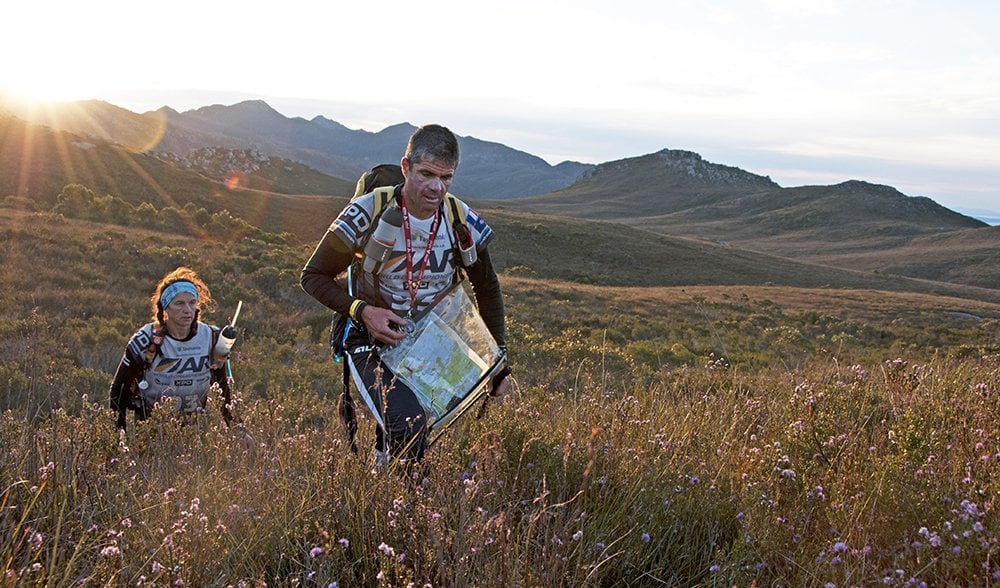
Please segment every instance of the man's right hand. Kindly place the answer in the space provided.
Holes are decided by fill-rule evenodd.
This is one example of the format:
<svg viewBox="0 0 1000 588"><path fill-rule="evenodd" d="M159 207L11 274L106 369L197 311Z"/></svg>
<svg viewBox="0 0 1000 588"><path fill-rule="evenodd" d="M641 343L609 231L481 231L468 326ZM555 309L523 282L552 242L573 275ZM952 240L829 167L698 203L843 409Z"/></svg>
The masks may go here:
<svg viewBox="0 0 1000 588"><path fill-rule="evenodd" d="M391 346L400 342L406 335L402 328L406 325L406 320L390 310L368 304L361 309L361 319L369 333L377 340Z"/></svg>

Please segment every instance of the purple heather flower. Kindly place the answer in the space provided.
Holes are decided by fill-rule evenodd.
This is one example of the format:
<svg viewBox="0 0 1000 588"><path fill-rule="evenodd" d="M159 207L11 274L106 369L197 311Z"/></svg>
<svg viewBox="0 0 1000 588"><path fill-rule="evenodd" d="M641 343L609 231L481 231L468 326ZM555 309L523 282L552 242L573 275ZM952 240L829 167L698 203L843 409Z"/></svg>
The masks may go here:
<svg viewBox="0 0 1000 588"><path fill-rule="evenodd" d="M642 533L641 537L644 542L649 543L651 539L650 535L649 534L644 532L645 533Z"/></svg>
<svg viewBox="0 0 1000 588"><path fill-rule="evenodd" d="M324 550L320 547L315 547L310 550L310 557L315 558L322 554Z"/></svg>
<svg viewBox="0 0 1000 588"><path fill-rule="evenodd" d="M112 545L106 547L101 550L101 554L106 557L115 557L120 555L121 553L120 549L116 545Z"/></svg>

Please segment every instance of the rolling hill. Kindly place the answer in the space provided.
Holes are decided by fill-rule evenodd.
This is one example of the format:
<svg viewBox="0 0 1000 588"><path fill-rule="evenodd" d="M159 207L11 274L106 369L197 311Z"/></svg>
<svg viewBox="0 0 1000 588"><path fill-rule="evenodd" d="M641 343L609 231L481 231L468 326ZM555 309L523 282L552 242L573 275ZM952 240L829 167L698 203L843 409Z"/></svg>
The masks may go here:
<svg viewBox="0 0 1000 588"><path fill-rule="evenodd" d="M873 273L876 284L893 275L996 289L1000 287L997 232L980 221L955 213L925 198L907 196L890 187L855 180L836 185L783 188L765 176L705 161L696 152L669 150L589 167L562 163L563 175L558 177L541 160L497 144L461 137L463 152L462 179L514 189L521 182L559 187L547 194L498 199L477 193L469 202L497 209L498 220L517 212L547 215L530 221L511 215L512 226L557 226L556 216L627 225L648 232L721 246L725 254L705 248L704 267L726 266L712 256L728 258L753 252L764 255L740 262L742 279L755 283L802 284L795 274L824 275L823 284L856 283L856 274L829 275L826 269L777 270L774 258ZM167 108L139 115L104 102L69 103L48 113L48 123L91 135L60 133L7 118L0 129L0 194L31 198L46 209L66 183L83 183L99 194L115 194L129 202L179 206L190 201L211 211L227 210L267 231L290 231L304 242L316 240L354 187L353 179L333 178L300 162L307 160L332 168L357 170L392 158L414 128L407 124L393 125L378 133L353 131L330 119L288 119L260 100L228 106L210 106L180 114ZM622 248L627 240L593 224L569 229L608 237L607 249ZM582 276L599 276L602 271L580 270L595 262L581 254L573 263ZM536 235L521 230L516 237L547 247ZM599 250L592 252L605 268L616 265ZM643 245L651 241L646 233L628 235ZM117 145L97 139L96 135L116 140ZM647 259L645 268L658 267Z"/></svg>
<svg viewBox="0 0 1000 588"><path fill-rule="evenodd" d="M587 173L573 185L550 194L504 202L513 209L617 222L663 234L699 239L788 258L857 270L875 270L923 279L948 280L990 288L1000 288L1000 265L982 263L1000 254L999 234L986 224L943 207L928 198L907 196L890 187L855 180L836 185L782 188L765 177L707 162L692 152L666 150L654 154L602 164ZM962 238L951 239L947 236L960 233Z"/></svg>
<svg viewBox="0 0 1000 588"><path fill-rule="evenodd" d="M99 194L112 194L134 205L147 202L157 206L182 206L189 202L213 211L228 208L234 212L256 210L274 194L306 192L310 194L353 194L354 183L324 175L297 162L251 152L224 150L197 151L189 158L169 157L164 154L153 155L131 151L121 146L27 123L15 117L0 117L0 198L13 197L29 208L47 209L53 205L63 187L69 184L82 184ZM253 218L267 225L258 212Z"/></svg>

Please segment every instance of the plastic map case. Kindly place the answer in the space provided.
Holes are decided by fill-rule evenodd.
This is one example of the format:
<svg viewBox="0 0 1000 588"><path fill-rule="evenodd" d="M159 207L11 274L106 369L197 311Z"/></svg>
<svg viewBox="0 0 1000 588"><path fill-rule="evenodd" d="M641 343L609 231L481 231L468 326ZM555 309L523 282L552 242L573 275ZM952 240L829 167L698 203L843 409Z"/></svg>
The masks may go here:
<svg viewBox="0 0 1000 588"><path fill-rule="evenodd" d="M414 319L412 329L402 341L391 348L382 351L381 359L416 395L428 417L429 431L429 443L433 443L446 429L484 394L492 377L506 363L506 358L499 348L462 285L457 284L444 293L438 301Z"/></svg>

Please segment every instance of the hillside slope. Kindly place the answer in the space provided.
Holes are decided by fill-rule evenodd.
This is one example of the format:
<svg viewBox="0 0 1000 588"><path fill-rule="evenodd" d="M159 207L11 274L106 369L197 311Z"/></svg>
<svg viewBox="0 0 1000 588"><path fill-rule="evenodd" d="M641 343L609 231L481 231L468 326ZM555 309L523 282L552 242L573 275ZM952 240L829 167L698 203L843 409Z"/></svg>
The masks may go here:
<svg viewBox="0 0 1000 588"><path fill-rule="evenodd" d="M0 117L0 198L14 196L30 207L46 209L52 206L63 187L69 184L83 184L99 195L110 194L134 205L147 202L157 206L181 207L190 202L212 211L224 208L248 210L252 201L266 200L273 191L301 191L347 194L353 193L354 183L326 176L297 163L267 156L253 157L244 152L218 151L199 159L170 158L134 152L117 145L27 123L15 117Z"/></svg>
<svg viewBox="0 0 1000 588"><path fill-rule="evenodd" d="M572 186L547 195L506 202L508 207L550 214L615 221L662 234L695 238L803 261L817 262L847 269L878 270L917 278L950 280L990 288L1000 288L1000 269L981 267L981 260L996 256L1000 243L986 224L943 207L928 198L907 196L890 187L855 180L836 185L781 188L765 177L708 162L691 152L665 150L654 154L599 165ZM945 235L963 231L963 246L949 251L947 238L934 241L940 248L925 261L919 257L902 264L897 261L928 249L927 245L909 245L916 238Z"/></svg>
<svg viewBox="0 0 1000 588"><path fill-rule="evenodd" d="M481 211L498 233L490 247L491 255L497 265L509 273L608 286L663 286L748 284L785 286L800 288L851 288L937 294L995 302L1000 301L1000 290L850 270L827 265L812 264L695 239L673 237L632 228L620 224L512 211L505 208L481 208Z"/></svg>
<svg viewBox="0 0 1000 588"><path fill-rule="evenodd" d="M211 204L213 194L220 190L222 185L191 171L182 171L169 163L101 141L26 123L16 118L0 118L0 197L13 196L31 201L44 208L52 205L64 185L76 183L86 185L99 194L114 194L133 204L145 202L161 205L195 202L201 205Z"/></svg>
<svg viewBox="0 0 1000 588"><path fill-rule="evenodd" d="M462 196L463 181L491 185L467 200L481 203L500 186L509 193L525 182L540 190L581 177L573 185L544 195L502 200L511 209L623 223L657 233L692 238L805 262L1000 289L1000 266L994 263L1000 244L985 224L947 209L926 198L907 196L890 187L852 180L835 186L780 187L767 177L706 161L694 152L671 150L594 166L566 163L556 166L562 178L539 159L498 144L462 137L463 169L452 191ZM0 195L27 196L49 206L63 185L79 181L100 194L116 194L130 202L181 205L191 201L213 212L226 208L269 231L289 227L302 237L320 234L332 215L328 203L282 199L273 193L352 194L355 175L346 180L324 175L297 162L307 160L353 173L380 161L394 160L414 127L400 123L377 133L351 130L327 118L288 119L260 100L230 106L210 106L181 114L166 108L142 116L101 102L71 103L51 116L49 123L93 130L97 135L126 137L133 147L114 147L96 139L67 135L59 139L44 127L5 133L0 162L6 171L0 181ZM942 239L920 243L914 239L966 231L960 242ZM151 143L188 155L156 150L157 161L140 152ZM195 147L207 143L229 145L224 147ZM287 152L287 158L268 153Z"/></svg>

